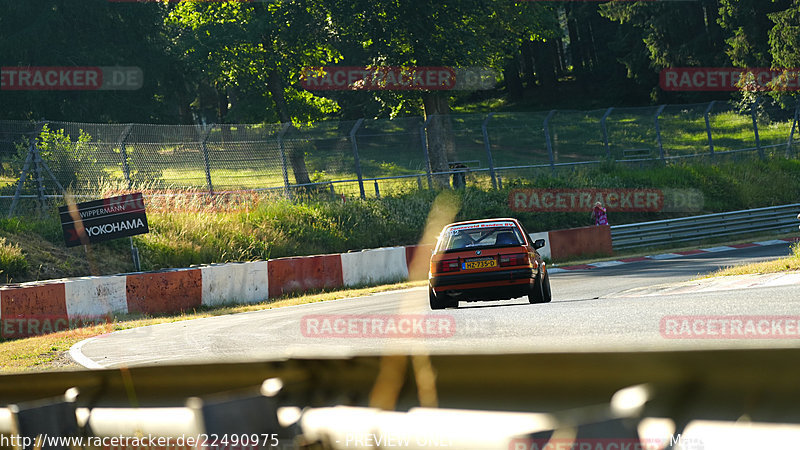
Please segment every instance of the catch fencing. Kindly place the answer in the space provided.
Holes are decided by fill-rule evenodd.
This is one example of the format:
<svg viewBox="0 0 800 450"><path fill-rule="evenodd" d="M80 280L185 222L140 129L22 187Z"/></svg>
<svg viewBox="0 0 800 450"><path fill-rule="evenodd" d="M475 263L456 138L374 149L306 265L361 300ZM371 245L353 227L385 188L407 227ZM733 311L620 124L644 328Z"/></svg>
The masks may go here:
<svg viewBox="0 0 800 450"><path fill-rule="evenodd" d="M48 198L60 198L66 188L79 197L97 197L110 190L129 189L192 192L203 194L242 191L293 195L298 192L321 191L336 197L370 197L449 184L456 188L468 184L499 188L509 178L527 178L610 161L641 166L693 158L711 162L744 155L795 157L799 105L785 108L762 100L743 110L724 102L578 111L558 110L525 113L451 114L438 121L437 116L326 121L306 125L272 124L161 125L56 122L0 121L0 168L6 184L0 190L0 198L15 205L23 198L43 202ZM433 143L433 135L445 136ZM446 163L436 158L445 153Z"/></svg>

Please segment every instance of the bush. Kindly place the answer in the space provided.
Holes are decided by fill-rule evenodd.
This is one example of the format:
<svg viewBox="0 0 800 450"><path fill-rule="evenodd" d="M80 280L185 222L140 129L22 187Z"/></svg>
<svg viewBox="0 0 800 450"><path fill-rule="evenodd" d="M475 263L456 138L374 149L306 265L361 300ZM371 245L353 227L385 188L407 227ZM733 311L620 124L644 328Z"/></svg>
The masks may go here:
<svg viewBox="0 0 800 450"><path fill-rule="evenodd" d="M4 275L6 279L11 278L15 278L27 272L28 268L28 263L20 247L16 244L9 244L5 238L0 238L0 274Z"/></svg>
<svg viewBox="0 0 800 450"><path fill-rule="evenodd" d="M64 129L50 130L49 126L45 124L36 140L36 144L41 157L48 165L59 182L65 187L76 184L80 180L84 182L90 181L88 174L93 174L95 179L102 170L98 165L96 148L90 144L92 137L82 130L74 143ZM16 144L17 154L12 164L14 173L20 173L27 157L29 143L27 139Z"/></svg>

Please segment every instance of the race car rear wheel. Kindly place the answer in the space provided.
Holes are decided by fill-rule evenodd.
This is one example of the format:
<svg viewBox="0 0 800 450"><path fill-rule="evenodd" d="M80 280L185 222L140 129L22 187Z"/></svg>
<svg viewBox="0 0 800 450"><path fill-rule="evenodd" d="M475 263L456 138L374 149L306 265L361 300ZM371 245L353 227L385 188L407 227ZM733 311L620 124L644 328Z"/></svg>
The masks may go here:
<svg viewBox="0 0 800 450"><path fill-rule="evenodd" d="M546 303L550 302L552 297L549 280L549 276L546 271L543 278L540 271L531 287L528 296L529 301L531 304Z"/></svg>
<svg viewBox="0 0 800 450"><path fill-rule="evenodd" d="M544 303L548 303L552 301L552 296L549 278L549 275L546 271L542 284L542 290L543 296L542 298Z"/></svg>
<svg viewBox="0 0 800 450"><path fill-rule="evenodd" d="M436 296L433 290L429 286L429 302L431 310L438 310L446 308L448 306L446 302Z"/></svg>

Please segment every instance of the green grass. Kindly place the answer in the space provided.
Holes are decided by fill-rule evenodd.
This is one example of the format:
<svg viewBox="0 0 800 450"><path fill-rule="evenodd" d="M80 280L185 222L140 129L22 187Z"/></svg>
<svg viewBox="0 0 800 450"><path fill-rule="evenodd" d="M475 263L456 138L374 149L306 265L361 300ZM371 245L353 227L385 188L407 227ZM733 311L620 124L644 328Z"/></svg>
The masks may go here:
<svg viewBox="0 0 800 450"><path fill-rule="evenodd" d="M28 269L28 263L19 245L15 243L9 243L6 238L0 238L0 277L4 276L8 278L16 278L26 273Z"/></svg>
<svg viewBox="0 0 800 450"><path fill-rule="evenodd" d="M770 261L727 267L709 274L702 278L707 278L723 276L728 276L775 273L784 272L800 271L800 243L796 243L791 246L791 253L789 256Z"/></svg>
<svg viewBox="0 0 800 450"><path fill-rule="evenodd" d="M273 134L265 132L250 140L222 139L220 130L215 128L207 147L213 185L216 190L251 188L280 187L284 185L281 153ZM426 164L419 134L419 117L365 122L356 137L362 174L365 178L425 174ZM154 187L189 187L203 189L207 187L205 161L199 143L127 144L126 149L133 182L149 184ZM487 127L494 165L500 167L550 164L550 156L546 145L543 123L548 111L496 112ZM295 147L305 154L305 163L312 181L323 183L357 178L352 144L348 137L350 125L339 127L336 121L318 123L302 130L310 140L286 140L286 155ZM607 156L601 125L604 109L589 111L559 110L551 119L549 125L555 164L605 160ZM665 157L708 154L710 150L703 116L706 104L669 106L659 117ZM657 107L617 108L606 121L611 159L625 160L625 150L645 150L651 158L660 156L653 119ZM481 126L486 117L486 108L496 109L509 107L495 98L460 107L451 117L455 150L447 156L450 161L478 161L479 168L486 169L489 165ZM84 143L81 164L67 164L64 157L50 165L63 179L80 180L87 186L75 186L76 190L92 189L99 180L123 180L123 171L119 149L104 145L90 148L97 153L88 158ZM710 115L715 151L719 152L756 147L751 114L734 112L730 106L720 103ZM763 146L782 145L766 151L783 155L791 128L791 117L771 109L758 117L760 137ZM416 178L408 181L379 181L381 193L416 185ZM335 186L336 192L350 194L357 192L357 186ZM7 194L13 190L13 185L0 180L0 191ZM61 163L68 169L78 170L78 174L60 174ZM291 166L288 171L289 183L296 183ZM375 196L374 186L368 186L367 195ZM513 172L503 171L502 176L516 176ZM482 172L478 177L487 178L489 174Z"/></svg>
<svg viewBox="0 0 800 450"><path fill-rule="evenodd" d="M351 194L344 199L325 190L311 190L290 200L277 194L265 194L244 203L240 210L222 211L207 206L203 196L188 197L175 203L159 205L155 198L148 206L149 234L134 237L145 270L188 266L195 264L268 259L282 257L345 252L351 250L418 243L423 234L423 229L437 192L417 189L415 180L394 190L381 189L382 197L362 200ZM552 176L547 172L504 179L503 189L491 189L486 177L468 175L468 189L454 191L461 206L455 220L510 216L518 217L531 232L586 226L588 213L533 213L512 211L509 204L509 193L516 188L649 188L695 189L702 193L705 202L702 210L689 213L609 213L612 225L793 203L800 197L800 161L771 157L764 161L756 159L722 162L715 165L685 163L632 168L624 164L608 163L582 168ZM69 276L100 275L133 270L127 240L118 240L93 246L88 253L81 247L68 249L64 247L62 231L54 208L42 218L32 217L0 219L0 237L5 237L9 245L18 247L28 266L27 272L5 277L1 281L24 281ZM101 192L114 192L110 185Z"/></svg>

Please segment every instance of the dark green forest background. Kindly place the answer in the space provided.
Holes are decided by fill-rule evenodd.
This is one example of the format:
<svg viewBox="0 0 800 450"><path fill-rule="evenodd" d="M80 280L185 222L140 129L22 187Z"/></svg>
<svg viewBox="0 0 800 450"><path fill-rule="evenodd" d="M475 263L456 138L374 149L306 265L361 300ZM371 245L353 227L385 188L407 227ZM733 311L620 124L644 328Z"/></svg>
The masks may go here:
<svg viewBox="0 0 800 450"><path fill-rule="evenodd" d="M258 2L117 2L105 0L0 1L0 66L138 66L144 71L144 87L136 91L57 92L0 91L0 119L187 124L200 122L215 123L307 122L330 118L350 119L445 113L457 108L523 110L558 108L590 109L603 107L745 99L741 93L666 93L658 87L658 73L665 67L800 67L800 0L704 0L677 2L515 2L507 0L282 0ZM503 77L495 90L472 92L308 92L299 87L302 67L326 65L484 66L494 68ZM773 94L773 100L787 105L791 94Z"/></svg>

